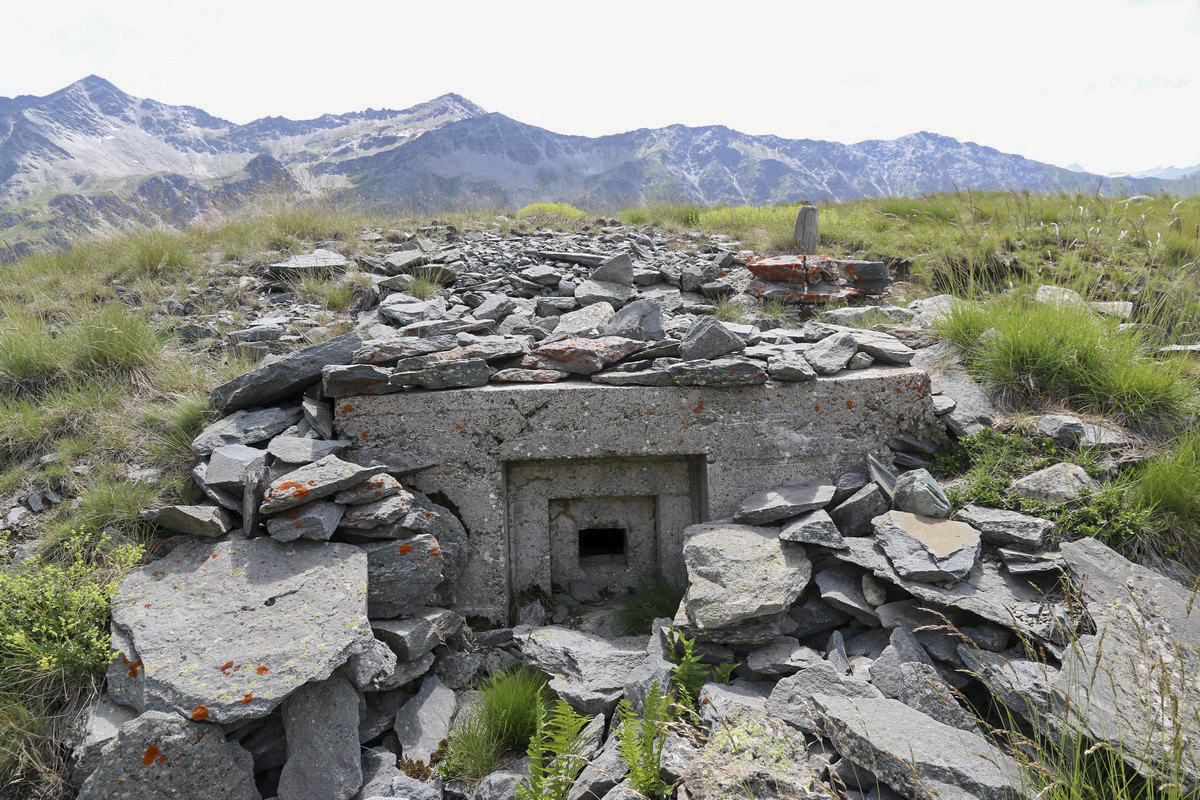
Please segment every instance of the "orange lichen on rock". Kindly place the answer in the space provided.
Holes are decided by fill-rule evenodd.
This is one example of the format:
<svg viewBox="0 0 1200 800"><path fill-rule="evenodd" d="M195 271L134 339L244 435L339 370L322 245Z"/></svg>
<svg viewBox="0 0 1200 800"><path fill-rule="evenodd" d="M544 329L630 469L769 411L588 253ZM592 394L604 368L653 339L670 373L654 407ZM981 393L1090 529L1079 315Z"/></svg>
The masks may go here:
<svg viewBox="0 0 1200 800"><path fill-rule="evenodd" d="M161 750L157 744L151 744L146 749L143 756L143 764L149 766L161 757Z"/></svg>
<svg viewBox="0 0 1200 800"><path fill-rule="evenodd" d="M203 705L199 705L194 708L190 718L194 721L206 721L209 717L209 710L207 706Z"/></svg>

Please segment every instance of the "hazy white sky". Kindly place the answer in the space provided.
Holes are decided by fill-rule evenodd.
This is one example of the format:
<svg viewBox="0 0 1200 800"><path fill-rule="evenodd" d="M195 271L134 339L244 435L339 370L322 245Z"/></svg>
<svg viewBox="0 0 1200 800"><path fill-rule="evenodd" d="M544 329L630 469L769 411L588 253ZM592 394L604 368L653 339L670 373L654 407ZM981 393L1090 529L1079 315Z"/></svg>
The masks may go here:
<svg viewBox="0 0 1200 800"><path fill-rule="evenodd" d="M458 92L488 109L559 132L592 135L670 124L723 124L750 133L851 142L929 130L1062 165L1076 162L1093 171L1105 172L1200 164L1200 0L882 0L785 0L542 2L303 0L280 1L113 0L109 2L6 2L0 12L0 95L45 94L94 72L132 94L196 107L241 123L267 114L301 118L373 107L403 108L446 92Z"/></svg>

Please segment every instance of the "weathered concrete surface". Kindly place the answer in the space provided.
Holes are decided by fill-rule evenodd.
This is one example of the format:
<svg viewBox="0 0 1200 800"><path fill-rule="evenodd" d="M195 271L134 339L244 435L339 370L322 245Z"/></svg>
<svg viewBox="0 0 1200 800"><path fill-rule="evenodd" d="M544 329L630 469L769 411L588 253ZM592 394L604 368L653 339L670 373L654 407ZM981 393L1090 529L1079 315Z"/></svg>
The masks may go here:
<svg viewBox="0 0 1200 800"><path fill-rule="evenodd" d="M296 689L310 680L322 680L373 639L367 619L367 556L359 548L345 544L297 542L284 545L264 537L215 543L196 540L179 546L164 558L135 570L124 578L113 601L113 649L117 652L108 673L109 692L115 700L143 710L171 711L196 720L225 723L265 716Z"/></svg>
<svg viewBox="0 0 1200 800"><path fill-rule="evenodd" d="M334 403L339 436L356 442L357 458L426 460L437 465L406 480L411 489L444 494L459 510L471 536L469 560L460 585L472 587L471 593L461 593L460 610L500 620L507 616L510 572L505 529L505 464L534 460L698 456L708 461L701 519L731 516L744 498L765 487L805 481L833 482L844 473L862 469L866 454L888 455L887 440L901 432L936 440L944 431L934 412L926 374L908 367L875 367L801 383L792 382L739 388L599 386L576 382L545 385L505 385L450 392L420 392L343 398Z"/></svg>

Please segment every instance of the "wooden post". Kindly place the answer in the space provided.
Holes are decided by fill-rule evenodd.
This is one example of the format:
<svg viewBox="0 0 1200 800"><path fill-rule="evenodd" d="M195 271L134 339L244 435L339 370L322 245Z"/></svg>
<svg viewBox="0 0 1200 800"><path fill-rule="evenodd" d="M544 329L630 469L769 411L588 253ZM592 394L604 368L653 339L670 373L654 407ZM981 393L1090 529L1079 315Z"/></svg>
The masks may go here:
<svg viewBox="0 0 1200 800"><path fill-rule="evenodd" d="M811 205L802 205L799 209L795 227L795 238L799 254L815 254L819 240L818 233L818 208Z"/></svg>

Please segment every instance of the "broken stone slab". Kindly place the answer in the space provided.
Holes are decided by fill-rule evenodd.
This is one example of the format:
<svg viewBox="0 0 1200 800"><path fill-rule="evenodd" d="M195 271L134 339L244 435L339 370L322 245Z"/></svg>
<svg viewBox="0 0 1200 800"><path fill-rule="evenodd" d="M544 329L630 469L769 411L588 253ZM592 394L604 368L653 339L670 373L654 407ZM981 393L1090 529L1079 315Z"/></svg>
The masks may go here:
<svg viewBox="0 0 1200 800"><path fill-rule="evenodd" d="M842 674L829 662L820 661L792 675L781 679L772 691L767 701L767 710L770 715L811 734L821 733L821 720L812 699L816 695L832 695L861 698L883 698L882 693L872 684Z"/></svg>
<svg viewBox="0 0 1200 800"><path fill-rule="evenodd" d="M816 573L814 580L820 592L820 599L828 606L854 616L860 622L870 627L879 626L878 614L872 605L868 603L862 588L862 573L850 566L834 564Z"/></svg>
<svg viewBox="0 0 1200 800"><path fill-rule="evenodd" d="M558 316L558 323L555 328L556 333L572 335L588 334L594 332L614 317L615 310L611 304L604 302L597 302L573 311L569 311Z"/></svg>
<svg viewBox="0 0 1200 800"><path fill-rule="evenodd" d="M285 545L263 537L214 543L197 540L181 543L165 558L132 571L122 581L113 602L112 622L114 659L108 671L108 687L113 699L141 710L164 710L195 719L224 723L264 717L295 689L311 680L322 680L372 640L366 605L367 558L359 548L344 544L297 542ZM177 624L186 615L187 625Z"/></svg>
<svg viewBox="0 0 1200 800"><path fill-rule="evenodd" d="M798 639L803 639L809 636L836 628L843 625L849 621L851 615L825 602L818 596L811 596L801 604L793 607L789 612L789 617L796 623L790 634Z"/></svg>
<svg viewBox="0 0 1200 800"><path fill-rule="evenodd" d="M684 559L688 571L689 586L681 607L692 625L700 629L724 627L755 618L786 612L809 584L811 565L801 546L779 540L777 530L717 522L691 526L685 530Z"/></svg>
<svg viewBox="0 0 1200 800"><path fill-rule="evenodd" d="M904 590L917 599L935 606L967 611L996 624L1016 630L1037 640L1051 644L1063 641L1068 614L1062 602L1027 580L1011 576L1000 566L985 558L978 559L968 575L961 581L951 584L929 583L905 578L898 574L885 554L872 538L848 538L844 549L827 551L831 558L869 570L877 577Z"/></svg>
<svg viewBox="0 0 1200 800"><path fill-rule="evenodd" d="M322 370L322 390L326 397L333 398L356 395L375 394L385 394L398 391L398 387L390 383L391 370L369 364L329 365Z"/></svg>
<svg viewBox="0 0 1200 800"><path fill-rule="evenodd" d="M1026 574L1052 572L1060 571L1064 565L1064 560L1059 552L1030 552L1014 550L1001 547L996 551L1010 574Z"/></svg>
<svg viewBox="0 0 1200 800"><path fill-rule="evenodd" d="M974 379L962 364L958 349L952 343L943 342L918 351L911 362L913 366L926 370L932 379L941 389L941 394L954 401L955 406L942 417L948 429L958 436L972 435L995 424L998 414L989 394Z"/></svg>
<svg viewBox="0 0 1200 800"><path fill-rule="evenodd" d="M816 373L802 353L796 352L783 352L772 355L768 358L767 371L771 378L776 380L797 382L815 380Z"/></svg>
<svg viewBox="0 0 1200 800"><path fill-rule="evenodd" d="M266 516L273 515L308 502L328 496L361 483L369 478L387 471L383 466L364 466L344 461L332 454L313 463L304 465L273 481L268 488L259 511Z"/></svg>
<svg viewBox="0 0 1200 800"><path fill-rule="evenodd" d="M402 757L420 763L428 763L433 754L448 734L457 703L455 692L444 684L437 676L431 675L423 680L418 694L402 706L397 714L394 729L400 744Z"/></svg>
<svg viewBox="0 0 1200 800"><path fill-rule="evenodd" d="M696 319L690 326L680 344L680 356L686 360L710 360L746 349L746 342L722 324L717 318L707 316Z"/></svg>
<svg viewBox="0 0 1200 800"><path fill-rule="evenodd" d="M1067 648L1053 685L1055 693L1072 711L1072 725L1080 727L1089 740L1109 743L1130 766L1146 777L1160 775L1162 766L1168 764L1181 783L1193 789L1200 784L1200 737L1196 736L1196 713L1200 706L1200 686L1194 678L1200 674L1200 618L1195 609L1196 594L1191 589L1131 562L1094 538L1062 543L1062 555L1076 585L1081 587L1084 606L1095 625L1095 632L1081 636Z"/></svg>
<svg viewBox="0 0 1200 800"><path fill-rule="evenodd" d="M267 405L301 393L303 389L319 379L323 368L332 364L349 364L354 353L363 343L359 333L349 333L283 356L269 363L265 363L245 374L215 388L210 395L213 407L224 413L255 406Z"/></svg>
<svg viewBox="0 0 1200 800"><path fill-rule="evenodd" d="M622 695L631 672L645 657L644 647L610 641L595 635L556 626L514 630L514 637L523 656L536 667L551 676L550 687L582 714L611 714Z"/></svg>
<svg viewBox="0 0 1200 800"><path fill-rule="evenodd" d="M558 370L540 369L509 368L498 371L491 376L491 382L510 383L551 383L565 380L570 377L570 373Z"/></svg>
<svg viewBox="0 0 1200 800"><path fill-rule="evenodd" d="M739 709L714 728L702 751L691 761L681 788L691 800L727 800L731 798L752 798L756 800L816 800L830 796L820 783L824 770L812 763L804 736L770 715L748 709Z"/></svg>
<svg viewBox="0 0 1200 800"><path fill-rule="evenodd" d="M414 494L402 489L379 500L356 505L348 509L341 522L341 526L344 530L355 531L363 531L393 524L403 519L413 507Z"/></svg>
<svg viewBox="0 0 1200 800"><path fill-rule="evenodd" d="M268 446L268 452L277 459L282 462L290 464L308 464L319 460L329 455L338 453L349 447L352 443L346 440L328 440L283 435L273 438Z"/></svg>
<svg viewBox="0 0 1200 800"><path fill-rule="evenodd" d="M338 492L332 500L336 503L346 505L360 505L377 501L400 493L403 487L397 479L386 473L382 473L371 477L356 486Z"/></svg>
<svg viewBox="0 0 1200 800"><path fill-rule="evenodd" d="M352 355L352 364L358 364L380 366L393 366L399 359L428 355L452 349L458 345L456 339L449 335L437 335L428 337L408 336L392 336L388 338L367 340Z"/></svg>
<svg viewBox="0 0 1200 800"><path fill-rule="evenodd" d="M575 299L583 306L604 302L615 308L619 308L629 302L636 295L636 291L633 287L620 284L593 280L587 280L580 283L576 288L574 294Z"/></svg>
<svg viewBox="0 0 1200 800"><path fill-rule="evenodd" d="M959 703L952 688L942 679L937 670L932 664L914 661L901 661L890 664L886 687L876 676L875 668L881 661L877 660L871 667L872 682L887 696L895 699L937 721L958 729L975 733L979 732L978 720Z"/></svg>
<svg viewBox="0 0 1200 800"><path fill-rule="evenodd" d="M231 444L218 447L213 450L204 478L206 483L221 489L241 492L248 471L266 464L267 452L257 448L252 448L242 444Z"/></svg>
<svg viewBox="0 0 1200 800"><path fill-rule="evenodd" d="M805 358L817 373L821 375L831 375L845 369L858 350L857 342L851 333L845 332L834 334L823 339L815 344L804 352Z"/></svg>
<svg viewBox="0 0 1200 800"><path fill-rule="evenodd" d="M633 371L613 371L596 373L591 376L592 382L604 385L619 386L672 386L676 383L667 369L649 369Z"/></svg>
<svg viewBox="0 0 1200 800"><path fill-rule="evenodd" d="M951 505L940 485L926 469L915 469L903 473L896 478L893 501L897 510L931 518L946 519L950 516Z"/></svg>
<svg viewBox="0 0 1200 800"><path fill-rule="evenodd" d="M80 800L107 800L111 798L144 798L148 800L164 800L195 796L198 787L203 787L203 796L215 800L262 800L254 782L254 767L251 754L235 742L227 742L219 727L189 721L175 714L149 711L122 725L117 735L103 750L96 769L84 783L78 796Z"/></svg>
<svg viewBox="0 0 1200 800"><path fill-rule="evenodd" d="M117 735L122 726L138 716L135 710L115 702L106 694L101 694L88 707L74 726L70 739L72 743L69 763L71 784L78 789L89 775L93 773L98 765L102 751Z"/></svg>
<svg viewBox="0 0 1200 800"><path fill-rule="evenodd" d="M821 717L823 731L842 755L863 766L902 795L920 800L1011 800L1022 795L1020 766L981 736L940 723L896 700L884 698L865 698L826 693L813 695L812 702Z"/></svg>
<svg viewBox="0 0 1200 800"><path fill-rule="evenodd" d="M401 661L411 661L423 656L439 644L443 644L457 636L462 629L464 619L453 611L430 607L415 607L404 619L377 619L371 623L377 637L388 644Z"/></svg>
<svg viewBox="0 0 1200 800"><path fill-rule="evenodd" d="M395 654L386 643L376 638L365 650L351 656L343 670L345 675L357 690L378 690L387 679L398 671L398 660Z"/></svg>
<svg viewBox="0 0 1200 800"><path fill-rule="evenodd" d="M567 800L602 800L628 775L629 767L620 754L618 736L610 735L599 753L586 764L572 785L567 795Z"/></svg>
<svg viewBox="0 0 1200 800"><path fill-rule="evenodd" d="M1016 480L1012 484L1011 489L1021 496L1049 503L1060 504L1077 500L1086 493L1094 493L1103 488L1096 480L1090 477L1084 469L1078 465L1064 462L1048 467Z"/></svg>
<svg viewBox="0 0 1200 800"><path fill-rule="evenodd" d="M1055 527L1053 522L1017 512L996 509L970 504L959 511L955 516L979 531L984 542L997 546L1008 546L1013 545L1034 550L1042 548Z"/></svg>
<svg viewBox="0 0 1200 800"><path fill-rule="evenodd" d="M207 538L218 538L230 532L233 528L232 516L222 507L210 505L176 505L160 507L139 513L140 518L166 530L193 536Z"/></svg>
<svg viewBox="0 0 1200 800"><path fill-rule="evenodd" d="M302 538L317 541L327 541L332 537L343 517L345 506L324 500L317 500L285 511L267 521L267 533L277 541L287 542Z"/></svg>
<svg viewBox="0 0 1200 800"><path fill-rule="evenodd" d="M389 297L379 304L378 311L380 316L403 329L413 325L437 321L445 319L447 310L446 301L440 298L421 300L407 295L397 294Z"/></svg>
<svg viewBox="0 0 1200 800"><path fill-rule="evenodd" d="M397 362L396 370L391 374L390 381L393 387L412 386L433 390L476 387L485 385L493 374L485 359L479 358L471 358L452 361L444 361L437 355L403 359Z"/></svg>
<svg viewBox="0 0 1200 800"><path fill-rule="evenodd" d="M533 339L528 336L482 336L469 343L435 354L437 358L448 361L477 358L483 359L490 364L520 357L528 351Z"/></svg>
<svg viewBox="0 0 1200 800"><path fill-rule="evenodd" d="M292 694L283 704L282 714L287 743L287 758L280 775L277 795L280 800L300 800L313 797L347 800L359 790L363 781L358 733L359 713L359 696L346 677L336 674L326 680L305 685Z"/></svg>
<svg viewBox="0 0 1200 800"><path fill-rule="evenodd" d="M968 524L922 516L901 511L890 511L873 520L877 541L887 555L897 573L908 579L924 581L955 581L963 579L971 570L978 559L980 551L980 534Z"/></svg>
<svg viewBox="0 0 1200 800"><path fill-rule="evenodd" d="M575 374L589 375L644 348L643 342L616 336L606 336L593 339L570 337L540 345L525 356L521 363L521 367L537 369L553 369Z"/></svg>
<svg viewBox="0 0 1200 800"><path fill-rule="evenodd" d="M821 655L812 648L800 645L796 638L788 636L781 636L750 651L746 657L746 665L757 674L768 676L785 676L793 674L801 669L821 661Z"/></svg>
<svg viewBox="0 0 1200 800"><path fill-rule="evenodd" d="M298 406L240 410L207 426L192 443L192 450L199 457L208 457L219 447L237 444L247 445L265 441L274 437L298 422L302 415L302 409Z"/></svg>
<svg viewBox="0 0 1200 800"><path fill-rule="evenodd" d="M766 383L767 374L760 364L747 359L737 358L719 358L711 361L701 360L683 361L670 366L667 371L676 385L685 386L746 386Z"/></svg>
<svg viewBox="0 0 1200 800"><path fill-rule="evenodd" d="M437 539L427 534L419 534L412 537L381 542L370 542L360 545L368 556L368 575L367 598L371 618L389 618L401 616L417 606L427 605L433 598L443 578L443 555Z"/></svg>
<svg viewBox="0 0 1200 800"><path fill-rule="evenodd" d="M812 544L832 548L845 547L842 535L827 512L822 509L816 509L786 522L780 532L780 539L805 544Z"/></svg>
<svg viewBox="0 0 1200 800"><path fill-rule="evenodd" d="M629 286L633 286L633 262L628 254L622 253L608 259L591 273L589 280Z"/></svg>
<svg viewBox="0 0 1200 800"><path fill-rule="evenodd" d="M640 299L626 305L610 319L600 322L597 332L604 337L609 335L650 342L663 340L666 336L663 321L663 307L660 301L649 299ZM561 325L555 329L557 333L561 329Z"/></svg>
<svg viewBox="0 0 1200 800"><path fill-rule="evenodd" d="M501 321L515 310L516 304L512 298L502 294L487 294L481 303L472 310L471 315L479 320Z"/></svg>
<svg viewBox="0 0 1200 800"><path fill-rule="evenodd" d="M844 536L866 536L872 532L872 520L887 511L889 507L887 499L876 483L872 482L864 486L829 512L830 518Z"/></svg>
<svg viewBox="0 0 1200 800"><path fill-rule="evenodd" d="M384 259L384 263L391 274L409 273L413 268L426 265L429 260L427 255L419 249L405 249L390 254Z"/></svg>
<svg viewBox="0 0 1200 800"><path fill-rule="evenodd" d="M752 525L763 525L796 516L805 512L823 508L832 501L835 487L831 485L813 483L807 484L783 486L757 493L745 499L733 519L737 523Z"/></svg>
<svg viewBox="0 0 1200 800"><path fill-rule="evenodd" d="M208 466L207 461L198 461L191 471L194 482L208 499L226 509L240 513L241 507L240 498L235 496L233 492L221 489L206 483Z"/></svg>

